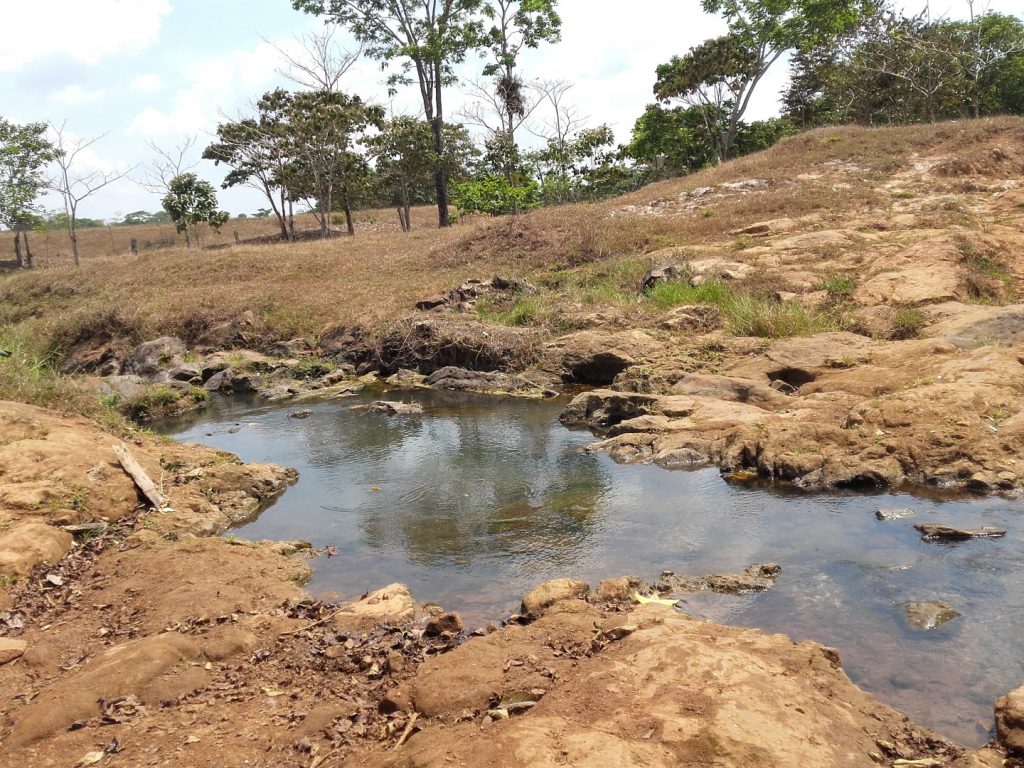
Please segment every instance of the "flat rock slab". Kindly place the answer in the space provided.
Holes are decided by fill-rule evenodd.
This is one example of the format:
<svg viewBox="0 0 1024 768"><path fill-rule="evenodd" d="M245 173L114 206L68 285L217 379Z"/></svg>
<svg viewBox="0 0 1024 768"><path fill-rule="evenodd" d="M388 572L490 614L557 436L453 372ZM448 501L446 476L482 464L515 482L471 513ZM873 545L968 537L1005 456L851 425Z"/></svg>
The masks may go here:
<svg viewBox="0 0 1024 768"><path fill-rule="evenodd" d="M904 609L906 618L909 624L916 629L929 630L934 629L960 617L961 613L943 602L934 602L912 602L905 604Z"/></svg>
<svg viewBox="0 0 1024 768"><path fill-rule="evenodd" d="M977 538L1000 538L1006 535L1006 530L993 527L985 527L981 529L961 529L948 526L933 524L918 524L913 527L922 534L922 539L931 541L932 540L962 541Z"/></svg>

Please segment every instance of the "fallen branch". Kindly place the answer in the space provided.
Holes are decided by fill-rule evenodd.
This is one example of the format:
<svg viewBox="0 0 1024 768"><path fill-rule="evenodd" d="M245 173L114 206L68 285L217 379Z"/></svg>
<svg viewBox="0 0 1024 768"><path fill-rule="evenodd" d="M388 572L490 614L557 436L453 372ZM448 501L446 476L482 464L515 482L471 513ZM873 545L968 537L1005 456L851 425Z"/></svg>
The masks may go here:
<svg viewBox="0 0 1024 768"><path fill-rule="evenodd" d="M411 734L419 716L419 712L414 712L411 716L401 736L393 748L393 750L396 750L403 746Z"/></svg>
<svg viewBox="0 0 1024 768"><path fill-rule="evenodd" d="M135 484L156 510L163 511L168 510L168 499L158 488L140 464L131 455L124 445L119 446L115 445L113 449L124 471L131 477Z"/></svg>

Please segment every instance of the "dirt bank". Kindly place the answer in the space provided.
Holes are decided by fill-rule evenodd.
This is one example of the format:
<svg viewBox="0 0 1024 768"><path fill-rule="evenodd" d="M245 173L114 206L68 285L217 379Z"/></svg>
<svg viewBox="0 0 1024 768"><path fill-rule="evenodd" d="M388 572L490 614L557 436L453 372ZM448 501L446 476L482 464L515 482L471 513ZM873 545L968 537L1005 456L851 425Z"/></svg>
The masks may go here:
<svg viewBox="0 0 1024 768"><path fill-rule="evenodd" d="M726 766L999 765L1003 755L990 749L971 754L906 720L856 688L843 673L836 653L820 646L690 619L665 605L636 606L635 594L655 589L636 580L608 581L592 593L586 584L564 581L544 584L524 599L523 616L505 628L464 629L457 617L418 605L405 588L395 584L343 606L314 602L302 590L313 554L304 543L249 543L207 536L252 510L295 477L287 469L243 464L223 453L146 438L129 447L154 478L162 478L174 512L142 510L134 487L113 460L110 437L85 420L60 418L28 406L0 402L0 432L5 438L0 487L5 605L0 610L0 741L3 765L64 766L72 765L315 766L721 765ZM769 589L778 567L754 566L741 576L678 581L672 588ZM105 527L60 529L100 521Z"/></svg>

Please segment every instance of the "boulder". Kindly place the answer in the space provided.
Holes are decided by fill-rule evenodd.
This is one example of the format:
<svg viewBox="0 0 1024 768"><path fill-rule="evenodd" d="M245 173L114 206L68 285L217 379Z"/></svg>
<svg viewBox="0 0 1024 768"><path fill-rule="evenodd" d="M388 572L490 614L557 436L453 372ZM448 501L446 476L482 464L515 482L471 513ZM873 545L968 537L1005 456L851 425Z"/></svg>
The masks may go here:
<svg viewBox="0 0 1024 768"><path fill-rule="evenodd" d="M561 356L561 376L565 382L597 386L606 386L611 384L617 376L628 368L654 357L661 351L662 345L645 332L635 330L610 334L597 331L582 331L560 338L547 347Z"/></svg>
<svg viewBox="0 0 1024 768"><path fill-rule="evenodd" d="M154 376L161 371L170 369L180 362L180 357L185 354L186 348L183 341L175 337L162 337L142 344L135 348L125 361L122 367L122 373L150 377Z"/></svg>
<svg viewBox="0 0 1024 768"><path fill-rule="evenodd" d="M422 383L436 389L455 391L466 391L484 393L512 393L537 388L532 384L519 376L499 372L475 371L452 366L448 366L432 373Z"/></svg>
<svg viewBox="0 0 1024 768"><path fill-rule="evenodd" d="M71 534L49 525L38 523L24 523L0 537L0 574L23 576L28 574L36 565L43 563L54 563L59 561L72 549L73 539Z"/></svg>
<svg viewBox="0 0 1024 768"><path fill-rule="evenodd" d="M943 625L963 615L945 603L937 601L929 602L911 602L904 605L905 615L908 623L916 629L931 630Z"/></svg>
<svg viewBox="0 0 1024 768"><path fill-rule="evenodd" d="M997 700L995 708L996 733L999 741L1012 756L1024 757L1024 685Z"/></svg>
<svg viewBox="0 0 1024 768"><path fill-rule="evenodd" d="M589 585L583 581L562 578L545 582L535 588L524 597L521 608L522 613L533 616L540 616L553 605L562 601L585 598L590 591Z"/></svg>
<svg viewBox="0 0 1024 768"><path fill-rule="evenodd" d="M174 381L199 384L202 380L201 375L202 372L199 366L191 363L182 363L167 371L167 376L169 380Z"/></svg>
<svg viewBox="0 0 1024 768"><path fill-rule="evenodd" d="M396 583L367 594L360 599L345 606L334 618L335 624L344 629L365 629L382 624L398 624L412 620L416 616L417 605L409 589L404 585Z"/></svg>
<svg viewBox="0 0 1024 768"><path fill-rule="evenodd" d="M764 591L773 587L777 578L782 572L782 567L774 563L749 565L741 574L717 574L694 577L678 576L669 572L663 575L656 588L660 593L694 592L708 590L718 593L738 595Z"/></svg>
<svg viewBox="0 0 1024 768"><path fill-rule="evenodd" d="M656 285L660 283L680 280L686 277L686 273L677 265L669 265L651 269L643 277L640 288L642 293L647 293Z"/></svg>
<svg viewBox="0 0 1024 768"><path fill-rule="evenodd" d="M445 633L450 633L457 634L463 630L464 625L460 615L456 612L446 612L430 619L426 625L424 632L429 637L437 637Z"/></svg>
<svg viewBox="0 0 1024 768"><path fill-rule="evenodd" d="M21 657L27 649L27 642L20 639L4 637L0 637L0 667Z"/></svg>
<svg viewBox="0 0 1024 768"><path fill-rule="evenodd" d="M605 601L615 601L626 600L636 591L646 587L645 581L637 577L621 577L601 580L596 592L597 599Z"/></svg>

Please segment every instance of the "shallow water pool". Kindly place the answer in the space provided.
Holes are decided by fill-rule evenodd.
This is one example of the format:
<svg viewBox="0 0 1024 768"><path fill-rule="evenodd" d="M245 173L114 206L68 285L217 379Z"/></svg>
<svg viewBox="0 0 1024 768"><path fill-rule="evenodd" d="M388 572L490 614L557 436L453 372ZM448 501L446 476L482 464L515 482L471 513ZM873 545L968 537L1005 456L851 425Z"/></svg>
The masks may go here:
<svg viewBox="0 0 1024 768"><path fill-rule="evenodd" d="M316 559L310 590L347 598L394 581L409 584L417 598L460 611L469 625L486 623L512 613L524 593L545 579L569 575L591 581L628 574L655 580L664 568L691 575L740 571L751 563L778 562L784 569L774 589L758 595L728 596L706 593L686 596L681 608L697 616L817 641L839 649L847 673L856 683L915 720L970 746L988 741L994 700L1024 680L1024 525L1018 502L995 498L930 498L899 494L806 495L726 484L715 469L673 473L651 466L623 466L583 450L594 439L589 432L566 430L556 419L565 401L541 402L420 391L389 393L388 398L421 403L422 416L392 417L351 408L380 397L379 393L323 403L270 405L242 399L217 399L207 411L164 426L164 432L182 441L205 443L247 459L296 467L301 480L257 518L232 532L243 539L304 539L338 548L337 557ZM996 526L1008 529L1007 538L948 544L922 542L912 525L923 521L967 527ZM964 615L932 631L912 630L902 617L905 602L943 600ZM880 523L873 514L882 505L917 509L914 518ZM299 408L313 410L307 420L289 418Z"/></svg>

